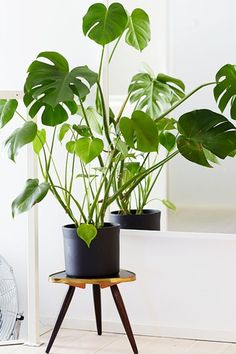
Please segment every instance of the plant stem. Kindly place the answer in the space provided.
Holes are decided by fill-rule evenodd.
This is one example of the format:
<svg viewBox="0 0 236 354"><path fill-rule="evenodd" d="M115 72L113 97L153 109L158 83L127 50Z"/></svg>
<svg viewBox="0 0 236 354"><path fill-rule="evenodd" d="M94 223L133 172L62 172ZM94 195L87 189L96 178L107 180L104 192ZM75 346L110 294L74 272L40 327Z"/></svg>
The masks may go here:
<svg viewBox="0 0 236 354"><path fill-rule="evenodd" d="M118 124L121 117L127 104L129 100L130 96L131 93L129 93L126 98L124 102L121 107L121 108L117 116L116 122L116 126Z"/></svg>
<svg viewBox="0 0 236 354"><path fill-rule="evenodd" d="M92 138L94 138L94 136L90 126L89 123L85 109L82 101L80 97L79 99L80 103L84 117L85 120L87 125ZM102 158L100 154L98 157L99 162L101 167L104 167L104 163Z"/></svg>
<svg viewBox="0 0 236 354"><path fill-rule="evenodd" d="M113 149L113 145L110 138L109 133L108 119L106 111L105 102L102 90L100 85L98 82L98 88L100 95L102 107L103 113L103 118L104 130L106 138L111 148Z"/></svg>
<svg viewBox="0 0 236 354"><path fill-rule="evenodd" d="M178 151L173 152L170 156L164 159L138 175L136 175L128 181L122 185L122 187L115 193L114 193L112 197L110 197L107 203L107 207L108 206L118 198L124 190L130 187L130 189L126 192L124 198L128 197L141 181L145 178L151 173L155 171L156 169L160 167L166 163L174 157L180 152ZM135 182L133 185L131 184L134 182Z"/></svg>
<svg viewBox="0 0 236 354"><path fill-rule="evenodd" d="M64 203L58 192L57 193L56 187L54 184L50 175L48 175L48 178L50 182L50 189L53 194L58 201L61 205L65 211L70 217L75 224L76 225L78 224L77 221L74 216L70 208L66 205ZM59 189L63 188L58 186L57 188L61 188Z"/></svg>
<svg viewBox="0 0 236 354"><path fill-rule="evenodd" d="M27 122L27 118L26 120L17 110L16 113L24 122Z"/></svg>
<svg viewBox="0 0 236 354"><path fill-rule="evenodd" d="M71 199L72 199L78 208L83 219L86 224L86 217L84 213L82 208L78 202L75 198L71 193L68 192L70 191L66 191L69 194L70 194ZM57 188L65 191L65 190L66 189L60 186L54 185L55 190ZM64 209L67 210L68 210L68 208ZM70 211L70 208L69 209Z"/></svg>
<svg viewBox="0 0 236 354"><path fill-rule="evenodd" d="M105 50L105 46L103 46L101 55L99 67L98 77L98 81L100 84L102 70L103 62L104 54Z"/></svg>
<svg viewBox="0 0 236 354"><path fill-rule="evenodd" d="M169 109L158 117L158 118L154 120L157 121L157 120L165 117L171 112L174 110L185 101L190 97L196 93L198 91L205 87L216 84L216 82L210 82L205 84L204 84L198 87L185 96L184 98L180 100Z"/></svg>
<svg viewBox="0 0 236 354"><path fill-rule="evenodd" d="M109 62L108 63L110 64L116 49L122 37L123 33L122 34L121 36L120 36L116 42L115 46L114 46L110 56L109 58Z"/></svg>
<svg viewBox="0 0 236 354"><path fill-rule="evenodd" d="M71 171L71 177L69 187L68 194L69 192L68 202L69 207L70 205L70 201L72 188L73 186L74 175L75 163L76 155L74 152L73 157Z"/></svg>

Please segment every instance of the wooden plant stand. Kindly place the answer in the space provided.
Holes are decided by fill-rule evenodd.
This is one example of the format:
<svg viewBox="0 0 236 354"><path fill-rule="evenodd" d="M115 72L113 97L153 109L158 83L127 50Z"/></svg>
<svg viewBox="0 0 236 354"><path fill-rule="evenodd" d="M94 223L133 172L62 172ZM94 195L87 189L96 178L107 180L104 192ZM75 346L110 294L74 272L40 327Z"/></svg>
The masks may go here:
<svg viewBox="0 0 236 354"><path fill-rule="evenodd" d="M102 327L101 304L101 289L105 288L110 287L112 295L131 346L133 350L134 354L138 354L138 351L129 320L124 304L121 294L117 285L121 283L127 282L131 282L136 280L136 275L129 271L121 270L119 274L114 277L110 278L103 278L99 279L95 278L90 278L86 279L82 278L75 278L67 277L66 272L61 272L53 274L49 276L49 281L53 283L60 283L68 285L69 287L59 314L49 341L48 345L46 349L46 353L49 353L54 342L70 304L74 294L75 288L80 288L85 289L87 285L91 284L93 288L93 294L95 313L97 329L97 334L102 336Z"/></svg>

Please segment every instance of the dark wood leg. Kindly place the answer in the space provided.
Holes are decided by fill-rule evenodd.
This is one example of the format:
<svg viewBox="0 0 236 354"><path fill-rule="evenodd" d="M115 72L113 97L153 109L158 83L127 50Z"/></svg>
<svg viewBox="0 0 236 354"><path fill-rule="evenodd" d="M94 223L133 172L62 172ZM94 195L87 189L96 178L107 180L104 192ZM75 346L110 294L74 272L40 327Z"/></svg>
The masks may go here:
<svg viewBox="0 0 236 354"><path fill-rule="evenodd" d="M46 349L46 353L49 353L53 344L55 340L62 323L67 311L72 299L75 289L75 287L71 286L69 286L69 288L65 298L59 314L55 325L49 341L48 345Z"/></svg>
<svg viewBox="0 0 236 354"><path fill-rule="evenodd" d="M102 335L102 326L101 309L101 292L100 285L93 284L93 294L94 304L96 320L97 330L98 335Z"/></svg>
<svg viewBox="0 0 236 354"><path fill-rule="evenodd" d="M138 354L138 350L136 344L133 334L128 317L120 292L117 285L113 285L112 287L111 285L111 290L116 306L127 335L130 343L133 350L134 354Z"/></svg>

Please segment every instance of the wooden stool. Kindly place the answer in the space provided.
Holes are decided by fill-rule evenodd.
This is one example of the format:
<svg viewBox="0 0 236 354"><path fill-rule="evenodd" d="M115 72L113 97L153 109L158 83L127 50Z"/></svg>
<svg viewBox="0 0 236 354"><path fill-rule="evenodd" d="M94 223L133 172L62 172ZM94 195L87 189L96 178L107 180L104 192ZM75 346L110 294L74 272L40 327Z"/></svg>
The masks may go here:
<svg viewBox="0 0 236 354"><path fill-rule="evenodd" d="M125 270L121 270L119 274L113 278L109 278L93 279L73 278L67 277L65 272L56 273L49 276L49 281L53 283L62 283L68 285L69 287L68 291L65 298L58 317L51 336L48 345L46 349L46 353L49 353L54 342L70 304L76 287L84 289L88 283L93 285L93 293L95 313L96 319L97 331L98 335L102 335L102 328L101 305L101 288L110 287L114 300L122 322L130 343L133 350L134 354L138 354L138 350L136 344L132 331L123 301L119 290L117 284L127 282L135 281L137 276L133 273Z"/></svg>

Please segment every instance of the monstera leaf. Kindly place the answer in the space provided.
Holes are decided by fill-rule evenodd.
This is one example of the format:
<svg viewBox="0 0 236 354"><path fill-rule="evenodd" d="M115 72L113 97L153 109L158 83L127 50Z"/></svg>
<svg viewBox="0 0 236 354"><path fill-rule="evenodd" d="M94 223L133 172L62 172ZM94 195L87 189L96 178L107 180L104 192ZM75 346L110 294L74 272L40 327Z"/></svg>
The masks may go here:
<svg viewBox="0 0 236 354"><path fill-rule="evenodd" d="M21 147L32 142L35 138L37 133L37 125L33 122L26 122L21 128L17 128L8 138L5 143L5 146L8 150L8 155L11 160L14 161L17 154Z"/></svg>
<svg viewBox="0 0 236 354"><path fill-rule="evenodd" d="M86 117L89 123L91 130L100 135L104 134L103 133L103 117L98 113L94 107L90 106L85 109ZM83 119L84 117L84 113L81 106L78 106L78 110L77 112Z"/></svg>
<svg viewBox="0 0 236 354"><path fill-rule="evenodd" d="M236 99L235 101L236 95L236 65L227 64L220 69L216 75L216 81L217 83L214 89L214 94L216 102L218 102L218 105L222 113L224 111L228 105L229 104L231 108L230 111L231 117L236 120Z"/></svg>
<svg viewBox="0 0 236 354"><path fill-rule="evenodd" d="M97 230L95 226L91 224L81 224L77 229L77 233L80 238L86 243L88 247L90 247L92 240L96 237L97 233Z"/></svg>
<svg viewBox="0 0 236 354"><path fill-rule="evenodd" d="M147 14L144 10L137 8L132 13L129 17L128 26L128 30L126 36L126 43L138 50L141 51L147 46L151 38L150 24L148 15Z"/></svg>
<svg viewBox="0 0 236 354"><path fill-rule="evenodd" d="M119 126L122 134L126 142L130 147L142 152L148 152L157 151L158 147L158 131L154 122L148 115L143 112L139 111L135 111L132 115L131 119L125 117L121 118Z"/></svg>
<svg viewBox="0 0 236 354"><path fill-rule="evenodd" d="M18 104L17 100L13 99L8 100L4 99L1 99L0 102L0 128L3 128L13 117L16 111Z"/></svg>
<svg viewBox="0 0 236 354"><path fill-rule="evenodd" d="M19 196L13 201L12 206L12 215L13 217L17 215L18 214L25 212L29 210L36 204L43 200L43 198L47 195L49 188L49 184L45 182L41 184L39 184L39 180L37 179L28 179L23 190Z"/></svg>
<svg viewBox="0 0 236 354"><path fill-rule="evenodd" d="M96 3L91 6L86 14L83 19L83 29L84 35L88 35L88 37L97 43L103 46L113 41L122 35L125 30L127 25L128 17L124 8L121 4L117 3L113 3L107 8L104 4L100 3Z"/></svg>
<svg viewBox="0 0 236 354"><path fill-rule="evenodd" d="M68 108L71 114L75 114L77 111L77 106L74 99L74 95L78 96L80 99L84 99L90 91L90 87L96 83L97 79L97 74L92 71L86 66L77 67L70 71L67 60L63 56L56 52L41 52L37 58L43 58L48 60L52 63L49 64L39 60L35 60L30 66L28 70L28 76L26 80L25 87L24 103L25 103L27 107L30 105L29 113L31 117L34 117L42 107L45 107L42 117L42 121L44 125L54 126L63 122L68 119L68 114L66 108Z"/></svg>
<svg viewBox="0 0 236 354"><path fill-rule="evenodd" d="M88 137L84 137L74 141L69 141L66 145L67 151L71 153L74 153L86 164L90 162L100 155L103 150L104 146L103 142L101 139Z"/></svg>
<svg viewBox="0 0 236 354"><path fill-rule="evenodd" d="M233 124L230 122L223 116L209 110L203 109L186 113L180 117L177 125L180 135L177 140L178 151L187 159L198 164L208 167L211 167L208 156L206 153L205 149L222 159L226 158L232 151L236 149L236 130Z"/></svg>
<svg viewBox="0 0 236 354"><path fill-rule="evenodd" d="M151 118L156 119L162 113L166 110L177 100L178 100L184 96L184 84L180 80L161 74L160 74L155 78L150 75L150 73L139 73L133 77L131 83L129 87L130 99L131 103L135 103L138 110L142 110L149 114Z"/></svg>
<svg viewBox="0 0 236 354"><path fill-rule="evenodd" d="M41 129L43 130L38 130L37 134L33 141L33 148L34 152L38 155L40 154L40 152L45 144L46 142L46 133L45 129Z"/></svg>
<svg viewBox="0 0 236 354"><path fill-rule="evenodd" d="M161 133L159 139L160 137L160 144L166 148L169 153L175 146L176 140L176 139L175 135L167 131L168 132L163 132Z"/></svg>

